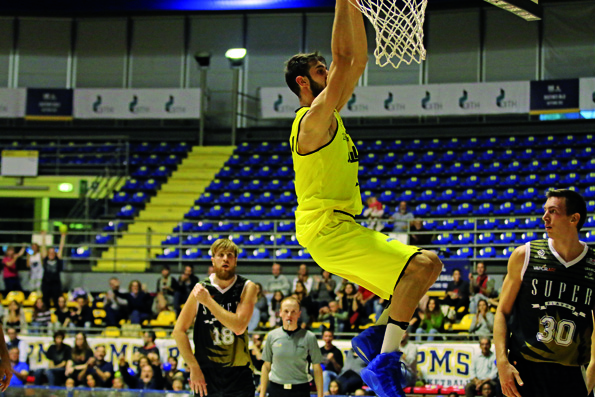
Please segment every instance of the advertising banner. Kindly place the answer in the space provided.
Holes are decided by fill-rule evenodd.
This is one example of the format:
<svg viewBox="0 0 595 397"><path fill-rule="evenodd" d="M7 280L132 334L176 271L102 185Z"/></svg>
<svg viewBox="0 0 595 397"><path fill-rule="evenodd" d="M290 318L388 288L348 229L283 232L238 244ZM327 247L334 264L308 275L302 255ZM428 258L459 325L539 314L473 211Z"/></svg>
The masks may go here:
<svg viewBox="0 0 595 397"><path fill-rule="evenodd" d="M38 175L38 167L39 151L11 150L3 150L1 153L1 176L33 177Z"/></svg>
<svg viewBox="0 0 595 397"><path fill-rule="evenodd" d="M536 114L561 113L571 113L579 111L579 79L567 79L565 80L555 80L531 81L531 95L530 114Z"/></svg>
<svg viewBox="0 0 595 397"><path fill-rule="evenodd" d="M581 78L579 81L579 106L581 110L595 110L595 78Z"/></svg>
<svg viewBox="0 0 595 397"><path fill-rule="evenodd" d="M14 89L6 88L0 88L0 118L22 118L25 114L27 91L25 88Z"/></svg>
<svg viewBox="0 0 595 397"><path fill-rule="evenodd" d="M28 88L27 91L25 118L31 120L44 120L65 121L72 120L73 114L73 90L69 89L48 89Z"/></svg>
<svg viewBox="0 0 595 397"><path fill-rule="evenodd" d="M300 107L298 98L288 87L275 87L271 88L260 88L261 108L261 114L263 119L269 119L282 118L293 119L295 116L295 111Z"/></svg>
<svg viewBox="0 0 595 397"><path fill-rule="evenodd" d="M81 119L200 119L200 104L201 96L200 89L76 89L74 95L74 117Z"/></svg>

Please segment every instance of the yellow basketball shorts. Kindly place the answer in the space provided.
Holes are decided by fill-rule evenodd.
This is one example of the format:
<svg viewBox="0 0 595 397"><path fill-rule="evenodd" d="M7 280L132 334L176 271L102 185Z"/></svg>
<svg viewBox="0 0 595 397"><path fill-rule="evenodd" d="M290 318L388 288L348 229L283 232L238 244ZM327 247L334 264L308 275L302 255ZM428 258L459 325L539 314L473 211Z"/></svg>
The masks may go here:
<svg viewBox="0 0 595 397"><path fill-rule="evenodd" d="M306 248L319 266L325 270L364 287L384 299L389 299L401 275L413 256L421 252L418 247L407 245L392 239L386 235L364 227L356 223L352 217L346 214L334 212L331 220L316 236Z"/></svg>

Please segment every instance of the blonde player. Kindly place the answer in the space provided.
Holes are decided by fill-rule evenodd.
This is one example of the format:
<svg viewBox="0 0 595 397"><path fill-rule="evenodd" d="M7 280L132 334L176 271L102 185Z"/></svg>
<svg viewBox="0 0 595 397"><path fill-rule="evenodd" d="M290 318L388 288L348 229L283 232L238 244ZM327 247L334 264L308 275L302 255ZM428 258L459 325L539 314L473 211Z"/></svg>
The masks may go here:
<svg viewBox="0 0 595 397"><path fill-rule="evenodd" d="M297 112L292 128L290 140L295 173L295 182L298 205L296 213L296 227L298 242L307 248L315 261L326 270L361 285L385 299L391 299L387 326L371 327L353 340L354 349L370 365L360 373L365 382L381 397L404 396L401 381L399 345L417 304L441 272L442 263L434 253L395 241L383 234L360 226L353 218L363 211L358 181L358 152L344 126L339 113L350 98L367 62L367 44L362 14L346 0L337 0L332 39L333 66L327 71L326 61L318 52L293 56L287 63L285 73L287 85L299 98L301 107Z"/></svg>

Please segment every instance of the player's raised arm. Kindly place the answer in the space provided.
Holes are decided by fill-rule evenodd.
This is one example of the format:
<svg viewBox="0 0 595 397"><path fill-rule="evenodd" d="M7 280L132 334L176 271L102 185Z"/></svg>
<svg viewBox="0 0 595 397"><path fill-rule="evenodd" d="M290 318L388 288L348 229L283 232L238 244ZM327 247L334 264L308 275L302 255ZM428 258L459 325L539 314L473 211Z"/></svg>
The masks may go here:
<svg viewBox="0 0 595 397"><path fill-rule="evenodd" d="M591 312L594 325L594 330L592 334L591 349L591 359L586 372L587 388L589 396L595 387L595 317L593 312Z"/></svg>
<svg viewBox="0 0 595 397"><path fill-rule="evenodd" d="M524 265L526 252L526 245L515 248L508 261L508 272L503 282L502 291L494 322L494 330L493 334L494 338L497 365L503 394L512 397L521 397L515 384L515 377L520 386L523 383L516 368L508 362L508 341L510 332L507 323L522 283L522 269Z"/></svg>

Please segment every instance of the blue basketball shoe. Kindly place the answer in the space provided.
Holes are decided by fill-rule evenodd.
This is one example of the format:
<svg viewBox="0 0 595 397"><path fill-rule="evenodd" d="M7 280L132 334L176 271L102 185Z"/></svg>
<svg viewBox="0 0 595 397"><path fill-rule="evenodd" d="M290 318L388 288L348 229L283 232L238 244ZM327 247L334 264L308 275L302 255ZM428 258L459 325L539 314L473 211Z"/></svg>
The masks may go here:
<svg viewBox="0 0 595 397"><path fill-rule="evenodd" d="M368 364L378 355L380 354L386 329L386 325L381 325L379 326L372 326L363 331L352 339L352 348L361 359Z"/></svg>
<svg viewBox="0 0 595 397"><path fill-rule="evenodd" d="M374 358L366 368L362 369L361 374L362 380L380 397L406 397L402 387L407 383L403 371L403 364L400 360L403 352L396 351L389 353L383 353Z"/></svg>

